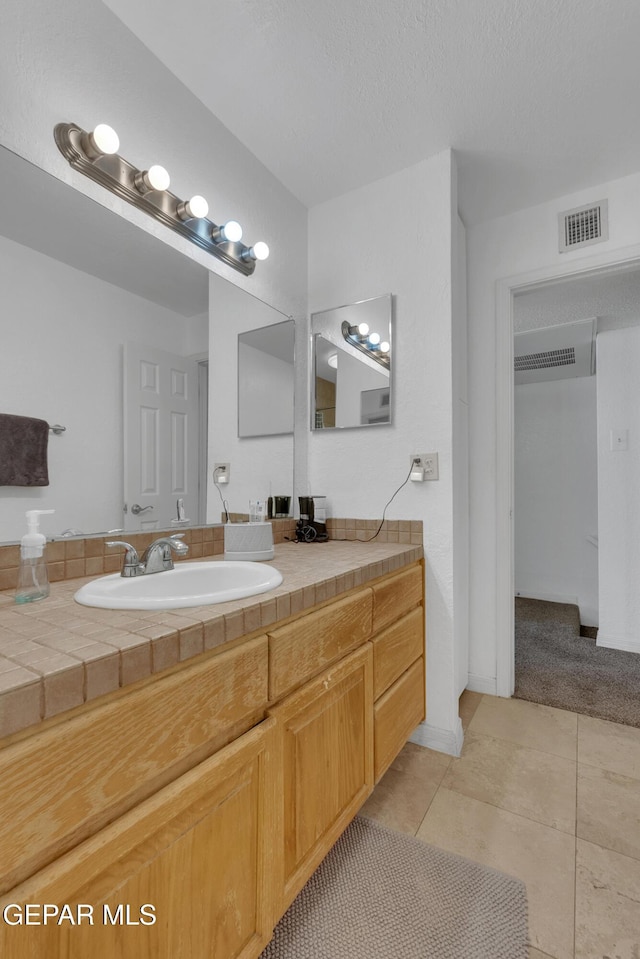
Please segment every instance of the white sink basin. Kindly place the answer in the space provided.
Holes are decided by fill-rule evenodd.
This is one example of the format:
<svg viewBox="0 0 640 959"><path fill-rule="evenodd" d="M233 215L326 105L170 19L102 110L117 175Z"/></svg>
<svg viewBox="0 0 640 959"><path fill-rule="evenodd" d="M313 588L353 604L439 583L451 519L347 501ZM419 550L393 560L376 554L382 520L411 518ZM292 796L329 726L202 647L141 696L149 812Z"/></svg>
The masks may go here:
<svg viewBox="0 0 640 959"><path fill-rule="evenodd" d="M172 570L129 578L114 574L99 578L84 585L76 592L74 598L78 603L89 606L116 609L166 609L214 604L266 592L278 586L283 580L282 574L275 568L254 562L226 561L180 563Z"/></svg>

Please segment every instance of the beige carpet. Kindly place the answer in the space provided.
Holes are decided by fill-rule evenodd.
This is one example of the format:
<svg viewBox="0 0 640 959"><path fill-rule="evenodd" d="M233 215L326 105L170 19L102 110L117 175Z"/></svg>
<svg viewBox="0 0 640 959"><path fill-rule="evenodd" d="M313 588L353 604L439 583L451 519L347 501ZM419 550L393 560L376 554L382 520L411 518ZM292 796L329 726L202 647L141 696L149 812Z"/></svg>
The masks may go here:
<svg viewBox="0 0 640 959"><path fill-rule="evenodd" d="M640 727L640 656L636 653L596 646L595 639L581 635L578 606L515 597L515 697L631 726Z"/></svg>
<svg viewBox="0 0 640 959"><path fill-rule="evenodd" d="M280 921L261 959L527 959L527 893L523 882L393 831L363 817L356 817Z"/></svg>

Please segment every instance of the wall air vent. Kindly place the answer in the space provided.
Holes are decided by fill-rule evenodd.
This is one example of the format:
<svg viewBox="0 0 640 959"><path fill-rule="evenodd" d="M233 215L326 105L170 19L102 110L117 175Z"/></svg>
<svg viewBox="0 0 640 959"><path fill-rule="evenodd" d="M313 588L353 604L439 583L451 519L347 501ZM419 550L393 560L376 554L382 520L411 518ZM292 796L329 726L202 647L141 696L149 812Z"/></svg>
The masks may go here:
<svg viewBox="0 0 640 959"><path fill-rule="evenodd" d="M605 241L608 237L608 200L602 200L595 203L563 212L558 215L559 239L559 252L566 252L570 250Z"/></svg>
<svg viewBox="0 0 640 959"><path fill-rule="evenodd" d="M588 376L595 374L595 344L597 324L596 317L582 320L514 333L514 385L537 383L555 380Z"/></svg>
<svg viewBox="0 0 640 959"><path fill-rule="evenodd" d="M514 371L535 370L544 369L553 367L574 365L576 361L574 347L568 348L516 356L514 358Z"/></svg>

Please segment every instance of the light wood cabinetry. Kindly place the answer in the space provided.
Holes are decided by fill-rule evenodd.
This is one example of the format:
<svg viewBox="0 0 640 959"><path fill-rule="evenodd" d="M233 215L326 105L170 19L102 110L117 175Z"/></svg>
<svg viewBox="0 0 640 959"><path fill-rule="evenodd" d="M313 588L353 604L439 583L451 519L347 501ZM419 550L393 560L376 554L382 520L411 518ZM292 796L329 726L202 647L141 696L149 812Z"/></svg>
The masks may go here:
<svg viewBox="0 0 640 959"><path fill-rule="evenodd" d="M266 880L280 842L280 821L274 814L278 792L276 721L269 719L187 773L11 893L9 917L14 919L26 904L73 904L73 915L78 919L78 903L86 905L80 924L54 923L16 927L0 924L0 954L7 959L57 959L94 956L104 959L191 959L208 956L253 959L270 939L274 921L273 883Z"/></svg>
<svg viewBox="0 0 640 959"><path fill-rule="evenodd" d="M219 650L214 651L18 737L0 751L0 909L12 903L9 918L20 915L23 904L40 910L37 924L0 923L0 955L9 959L236 959L256 959L271 935L274 925L360 807L424 714L424 627L422 563L416 564ZM69 905L76 921L42 923L42 904ZM93 924L77 912L78 903L92 910Z"/></svg>
<svg viewBox="0 0 640 959"><path fill-rule="evenodd" d="M372 669L372 651L369 643L359 649L288 697L271 711L282 737L283 773L282 809L284 825L284 886L281 912L285 910L371 792L373 786Z"/></svg>

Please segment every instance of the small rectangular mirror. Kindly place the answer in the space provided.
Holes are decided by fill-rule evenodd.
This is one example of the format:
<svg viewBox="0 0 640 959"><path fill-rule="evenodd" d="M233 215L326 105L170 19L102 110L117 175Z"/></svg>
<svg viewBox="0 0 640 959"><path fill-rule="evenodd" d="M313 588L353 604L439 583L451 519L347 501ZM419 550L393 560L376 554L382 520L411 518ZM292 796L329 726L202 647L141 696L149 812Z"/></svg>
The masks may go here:
<svg viewBox="0 0 640 959"><path fill-rule="evenodd" d="M238 436L242 438L294 433L294 371L295 321L291 319L286 321L238 334Z"/></svg>
<svg viewBox="0 0 640 959"><path fill-rule="evenodd" d="M392 339L392 295L381 296L325 311L312 314L311 325L313 364L311 408L312 412L311 429L341 428L391 424L392 409L391 343Z"/></svg>

